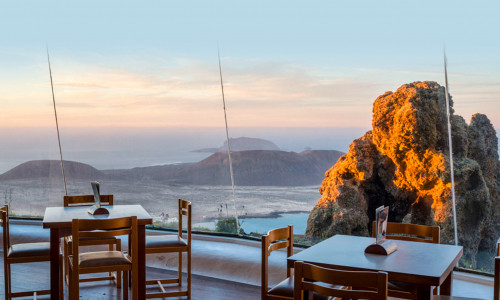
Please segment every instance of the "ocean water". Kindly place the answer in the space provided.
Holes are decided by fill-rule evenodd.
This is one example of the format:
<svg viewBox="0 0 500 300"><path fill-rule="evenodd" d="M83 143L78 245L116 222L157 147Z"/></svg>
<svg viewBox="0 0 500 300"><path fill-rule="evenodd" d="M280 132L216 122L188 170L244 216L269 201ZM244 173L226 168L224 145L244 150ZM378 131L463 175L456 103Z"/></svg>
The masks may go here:
<svg viewBox="0 0 500 300"><path fill-rule="evenodd" d="M98 169L121 169L178 163L197 162L209 156L211 153L192 152L203 148L217 148L223 145L225 138L225 128L219 128L67 128L61 127L61 145L64 159L88 164ZM274 142L281 150L300 152L306 149L329 150L337 150L346 152L352 140L362 135L366 130L358 128L347 129L331 128L230 128L230 137L249 137L265 139ZM59 159L59 151L57 137L55 128L0 128L0 174L26 161L48 159Z"/></svg>
<svg viewBox="0 0 500 300"><path fill-rule="evenodd" d="M294 234L301 235L305 234L309 213L285 213L275 218L245 218L240 220L242 229L243 228L246 233L256 232L257 233L266 233L270 230L276 228L285 227L289 225L293 225Z"/></svg>
<svg viewBox="0 0 500 300"><path fill-rule="evenodd" d="M285 213L281 214L277 217L270 217L244 218L240 218L241 227L247 234L252 232L257 233L267 233L269 230L282 227L285 227L289 225L293 225L294 229L294 234L299 235L304 235L306 230L309 213L307 212L302 212L298 213ZM212 222L205 222L193 224L193 227L204 227L215 231L216 220Z"/></svg>

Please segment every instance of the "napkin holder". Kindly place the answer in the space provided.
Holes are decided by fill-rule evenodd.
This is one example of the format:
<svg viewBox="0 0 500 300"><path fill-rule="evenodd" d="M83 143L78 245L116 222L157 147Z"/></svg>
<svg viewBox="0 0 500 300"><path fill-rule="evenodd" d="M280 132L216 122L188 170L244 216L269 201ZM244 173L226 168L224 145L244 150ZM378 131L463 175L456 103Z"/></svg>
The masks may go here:
<svg viewBox="0 0 500 300"><path fill-rule="evenodd" d="M370 244L365 250L365 253L383 255L388 255L396 251L397 249L397 244L392 240L384 240L383 242Z"/></svg>
<svg viewBox="0 0 500 300"><path fill-rule="evenodd" d="M106 208L102 207L97 207L96 205L92 205L88 210L88 213L92 215L100 215L109 214L109 212Z"/></svg>

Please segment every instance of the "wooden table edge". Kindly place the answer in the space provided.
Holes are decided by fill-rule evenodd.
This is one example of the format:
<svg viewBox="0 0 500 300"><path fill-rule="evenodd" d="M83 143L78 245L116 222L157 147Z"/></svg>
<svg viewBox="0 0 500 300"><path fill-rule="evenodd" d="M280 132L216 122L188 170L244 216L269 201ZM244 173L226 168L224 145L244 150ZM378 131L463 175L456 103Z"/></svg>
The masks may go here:
<svg viewBox="0 0 500 300"><path fill-rule="evenodd" d="M418 275L418 280L413 281L410 283L421 285L425 285L440 286L446 279L453 270L462 256L463 254L463 247L459 246L461 248L452 262L439 277L433 276L422 275ZM329 264L310 262L309 263L328 268L351 271L365 271L376 272L376 270L363 268L349 267ZM392 272L384 271L388 273L390 281L398 281L409 282L403 279L416 275L408 273ZM294 263L298 259L291 259L292 256L287 258L287 268L294 268ZM377 270L382 271L384 270Z"/></svg>
<svg viewBox="0 0 500 300"><path fill-rule="evenodd" d="M66 228L71 227L72 222L42 222L42 228L45 229ZM139 226L143 225L141 226L149 225L153 223L153 219L151 218L149 219L137 219L137 223Z"/></svg>

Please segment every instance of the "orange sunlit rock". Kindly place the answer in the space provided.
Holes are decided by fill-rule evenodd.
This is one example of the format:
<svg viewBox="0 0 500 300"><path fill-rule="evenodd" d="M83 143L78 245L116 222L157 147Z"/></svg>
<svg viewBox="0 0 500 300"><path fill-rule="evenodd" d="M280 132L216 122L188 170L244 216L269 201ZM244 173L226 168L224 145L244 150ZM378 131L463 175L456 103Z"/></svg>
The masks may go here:
<svg viewBox="0 0 500 300"><path fill-rule="evenodd" d="M441 242L453 243L452 200L449 150L444 88L433 82L416 82L401 86L396 92L387 92L376 99L373 106L372 130L352 142L347 153L338 160L326 173L320 191L321 197L310 214L306 234L315 237L331 236L338 233L368 235L376 206L390 205L389 221L406 222L441 226ZM499 199L497 178L500 178L498 155L498 142L495 130L486 116L481 114L473 115L469 126L462 117L454 115L451 108L454 159L457 219L460 244L464 246L464 253L473 268L477 266L476 254L479 248L488 251L494 251L499 232Z"/></svg>

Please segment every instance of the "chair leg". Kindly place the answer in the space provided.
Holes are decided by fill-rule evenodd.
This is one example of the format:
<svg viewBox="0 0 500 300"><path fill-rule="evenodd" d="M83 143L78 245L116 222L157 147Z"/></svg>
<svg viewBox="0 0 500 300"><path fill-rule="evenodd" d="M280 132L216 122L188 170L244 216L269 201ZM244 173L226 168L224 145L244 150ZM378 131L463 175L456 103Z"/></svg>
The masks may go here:
<svg viewBox="0 0 500 300"><path fill-rule="evenodd" d="M128 271L125 271L121 272L117 272L117 275L121 273L122 275L123 273L123 288L122 286L123 292L123 300L127 300L128 298L128 284L129 280L128 275Z"/></svg>
<svg viewBox="0 0 500 300"><path fill-rule="evenodd" d="M139 299L138 288L138 273L131 270L131 277L130 282L132 282L132 298L133 300L137 300ZM137 268L136 269L137 271Z"/></svg>
<svg viewBox="0 0 500 300"><path fill-rule="evenodd" d="M112 251L114 250L113 248L113 244L108 244L108 251ZM114 274L114 272L108 272L108 276L113 276ZM117 287L119 287L118 284L117 282ZM116 281L118 281L117 278L116 279L115 277Z"/></svg>
<svg viewBox="0 0 500 300"><path fill-rule="evenodd" d="M179 253L178 264L178 282L179 280L178 285L181 286L182 286L182 252L177 252Z"/></svg>
<svg viewBox="0 0 500 300"><path fill-rule="evenodd" d="M68 285L69 283L69 279L70 275L69 270L69 255L71 255L71 252L72 250L70 242L67 243L65 238L63 242L64 264L64 268L65 280Z"/></svg>
<svg viewBox="0 0 500 300"><path fill-rule="evenodd" d="M120 271L116 271L117 288L122 286L122 275ZM120 251L121 253L121 241L120 239L116 239L116 245L115 247L116 251ZM124 274L127 271L123 271Z"/></svg>
<svg viewBox="0 0 500 300"><path fill-rule="evenodd" d="M187 298L190 299L191 299L191 253L190 249L187 253L187 291L188 293Z"/></svg>
<svg viewBox="0 0 500 300"><path fill-rule="evenodd" d="M66 281L67 284L67 264L66 266L67 250L66 239L67 238L63 237L63 241L62 245L63 249L63 259L64 269L64 278Z"/></svg>
<svg viewBox="0 0 500 300"><path fill-rule="evenodd" d="M79 276L77 268L70 271L70 295L69 300L78 300L79 298Z"/></svg>
<svg viewBox="0 0 500 300"><path fill-rule="evenodd" d="M64 278L63 270L63 266L64 256L60 254L59 257L59 297L60 299L64 299L64 283L63 276Z"/></svg>
<svg viewBox="0 0 500 300"><path fill-rule="evenodd" d="M9 265L5 260L4 263L4 273L5 291L5 298L6 300L10 299L10 270Z"/></svg>
<svg viewBox="0 0 500 300"><path fill-rule="evenodd" d="M72 274L71 270L68 270L68 276L69 274L68 281L68 298L69 300L74 299L73 292L73 285Z"/></svg>

